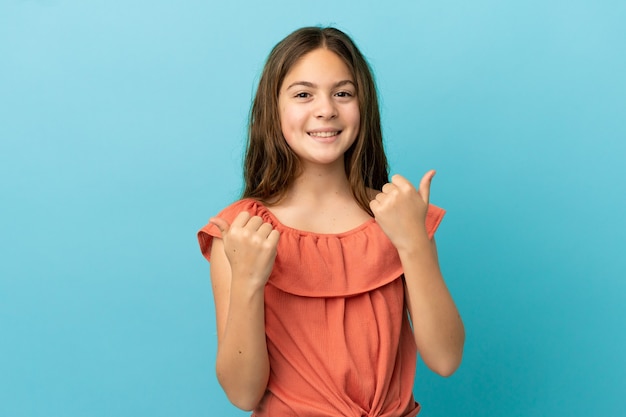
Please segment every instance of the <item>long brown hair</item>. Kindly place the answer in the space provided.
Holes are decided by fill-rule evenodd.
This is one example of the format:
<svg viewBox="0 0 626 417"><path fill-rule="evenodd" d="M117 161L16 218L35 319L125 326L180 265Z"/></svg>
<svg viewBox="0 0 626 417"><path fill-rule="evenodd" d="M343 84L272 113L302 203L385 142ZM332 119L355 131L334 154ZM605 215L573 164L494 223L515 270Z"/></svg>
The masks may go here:
<svg viewBox="0 0 626 417"><path fill-rule="evenodd" d="M244 164L244 175L245 185L243 196L266 201L270 199L279 201L300 172L299 159L287 144L281 130L278 106L279 93L284 78L296 62L306 54L318 48L325 48L337 54L346 64L355 80L360 112L360 125L357 139L344 155L345 170L354 196L359 205L370 214L368 188L379 190L388 180L388 166L383 144L379 108L375 83L369 65L351 38L337 28L306 27L297 30L286 37L273 48L264 67L250 113L248 140Z"/></svg>

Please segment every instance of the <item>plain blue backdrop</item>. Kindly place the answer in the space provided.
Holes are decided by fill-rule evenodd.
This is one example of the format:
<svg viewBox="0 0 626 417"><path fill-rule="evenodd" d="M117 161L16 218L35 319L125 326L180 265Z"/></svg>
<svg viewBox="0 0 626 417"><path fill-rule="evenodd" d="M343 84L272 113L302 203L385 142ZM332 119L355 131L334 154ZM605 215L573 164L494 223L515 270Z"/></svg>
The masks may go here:
<svg viewBox="0 0 626 417"><path fill-rule="evenodd" d="M431 200L449 211L437 235L443 272L465 320L467 338L464 362L455 376L445 380L419 365L414 393L423 406L423 416L626 416L626 282L626 4L622 1L346 1L267 0L263 2L157 1L0 0L0 417L243 416L226 399L214 376L215 326L208 265L200 254L194 233L215 213L238 196L241 188L241 160L249 105L262 65L273 44L302 25L335 25L352 35L372 64L380 89L385 137L392 169L416 182L427 169L437 168Z"/></svg>

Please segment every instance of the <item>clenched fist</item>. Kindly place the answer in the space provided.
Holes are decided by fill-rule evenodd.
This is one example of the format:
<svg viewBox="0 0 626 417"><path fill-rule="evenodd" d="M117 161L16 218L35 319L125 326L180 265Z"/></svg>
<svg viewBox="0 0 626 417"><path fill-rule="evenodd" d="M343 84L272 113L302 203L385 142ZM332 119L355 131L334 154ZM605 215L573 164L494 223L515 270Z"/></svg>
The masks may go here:
<svg viewBox="0 0 626 417"><path fill-rule="evenodd" d="M261 287L265 285L273 268L279 239L279 232L273 228L271 224L263 222L262 218L243 211L237 215L231 224L222 218L216 217L210 219L211 223L218 227L221 232L224 246L224 250L231 267L233 280L244 279L251 285Z"/></svg>
<svg viewBox="0 0 626 417"><path fill-rule="evenodd" d="M405 178L396 174L391 178L391 182L384 185L381 192L376 195L375 199L370 202L370 207L377 222L387 236L398 250L408 250L417 241L421 239L428 239L425 223L426 214L428 209L430 186L436 171L430 170L422 177L418 190Z"/></svg>

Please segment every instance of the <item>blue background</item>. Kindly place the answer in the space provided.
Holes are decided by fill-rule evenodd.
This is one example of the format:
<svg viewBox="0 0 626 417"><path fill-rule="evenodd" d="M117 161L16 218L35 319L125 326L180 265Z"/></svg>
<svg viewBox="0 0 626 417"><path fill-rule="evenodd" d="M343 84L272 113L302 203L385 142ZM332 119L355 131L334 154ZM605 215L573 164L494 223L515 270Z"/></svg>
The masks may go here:
<svg viewBox="0 0 626 417"><path fill-rule="evenodd" d="M455 376L444 380L419 365L414 390L426 416L626 416L626 283L626 24L626 3L622 1L359 1L297 1L231 2L135 0L0 0L0 417L122 416L241 416L227 401L214 377L215 327L208 265L199 252L194 233L216 212L238 196L241 188L241 157L250 102L262 65L272 46L292 30L305 25L334 24L351 34L373 65L381 95L384 129L392 170L416 182L427 169L437 168L431 200L449 211L437 235L442 268L465 321L467 338L464 362Z"/></svg>

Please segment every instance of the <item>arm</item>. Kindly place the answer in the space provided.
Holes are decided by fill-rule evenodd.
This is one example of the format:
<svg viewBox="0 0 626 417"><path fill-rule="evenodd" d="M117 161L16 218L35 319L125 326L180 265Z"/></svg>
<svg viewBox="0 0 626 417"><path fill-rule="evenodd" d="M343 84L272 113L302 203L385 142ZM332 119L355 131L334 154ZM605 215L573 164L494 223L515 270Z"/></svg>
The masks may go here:
<svg viewBox="0 0 626 417"><path fill-rule="evenodd" d="M443 376L449 376L457 369L461 361L465 336L464 327L458 311L446 285L440 270L435 241L428 238L424 222L427 210L430 185L434 172L430 170L421 181L419 192L408 181L399 175L394 176L391 183L385 185L382 191L370 205L377 221L398 251L405 275L405 296L413 327L414 336L420 355L430 369Z"/></svg>
<svg viewBox="0 0 626 417"><path fill-rule="evenodd" d="M216 363L216 371L218 379L230 401L239 408L246 410L253 410L264 395L269 376L269 361L266 343L264 309L264 287L272 268L275 257L279 233L258 217L251 217L246 211L238 215L231 225L219 218L210 219L212 223L219 227L222 233L223 239L214 239L211 251L211 277L216 309L218 347Z"/></svg>
<svg viewBox="0 0 626 417"><path fill-rule="evenodd" d="M427 238L424 241L416 238L415 245L412 249L402 249L399 253L405 274L405 291L408 308L412 321L414 335L418 349L424 361L431 370L443 376L451 376L461 363L465 335L464 328L461 318L440 271L438 261L435 241Z"/></svg>

